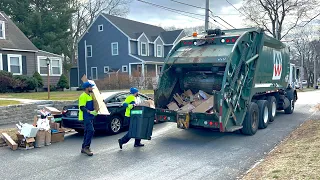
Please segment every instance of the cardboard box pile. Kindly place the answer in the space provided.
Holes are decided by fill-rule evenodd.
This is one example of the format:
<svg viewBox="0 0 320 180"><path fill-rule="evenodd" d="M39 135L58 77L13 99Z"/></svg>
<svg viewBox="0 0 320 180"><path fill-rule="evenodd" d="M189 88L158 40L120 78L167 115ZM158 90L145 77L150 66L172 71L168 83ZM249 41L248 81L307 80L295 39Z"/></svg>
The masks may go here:
<svg viewBox="0 0 320 180"><path fill-rule="evenodd" d="M180 112L184 112L203 113L214 113L214 96L208 94L201 90L195 94L190 90L188 90L181 94L176 93L173 97L175 99L167 105L168 109Z"/></svg>
<svg viewBox="0 0 320 180"><path fill-rule="evenodd" d="M21 123L16 124L18 131L16 135L18 139L16 143L8 134L4 133L3 132L2 137L6 143L12 150L21 149L27 149L25 150L33 149L34 147L41 148L39 147L49 146L53 142L59 142L64 141L65 129L61 128L61 124L57 122L57 116L59 119L62 115L61 111L60 111L55 108L49 107L45 107L39 111L39 115L35 116L33 124Z"/></svg>

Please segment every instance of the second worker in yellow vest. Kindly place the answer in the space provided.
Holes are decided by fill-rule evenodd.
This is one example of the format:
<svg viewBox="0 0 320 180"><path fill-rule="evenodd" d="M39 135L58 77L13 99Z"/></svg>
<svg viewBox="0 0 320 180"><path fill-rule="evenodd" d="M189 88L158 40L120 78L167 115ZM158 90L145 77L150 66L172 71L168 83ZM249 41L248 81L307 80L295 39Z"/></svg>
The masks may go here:
<svg viewBox="0 0 320 180"><path fill-rule="evenodd" d="M139 93L138 89L134 88L130 88L130 95L127 97L123 103L123 106L126 107L125 116L129 123L130 125L130 117L131 109L133 109L136 105L136 97L138 97L138 93ZM125 136L118 140L119 146L121 150L124 143L125 145L131 138L130 139L129 134L130 128L128 132ZM134 147L141 147L145 145L143 144L141 144L141 139L135 139Z"/></svg>

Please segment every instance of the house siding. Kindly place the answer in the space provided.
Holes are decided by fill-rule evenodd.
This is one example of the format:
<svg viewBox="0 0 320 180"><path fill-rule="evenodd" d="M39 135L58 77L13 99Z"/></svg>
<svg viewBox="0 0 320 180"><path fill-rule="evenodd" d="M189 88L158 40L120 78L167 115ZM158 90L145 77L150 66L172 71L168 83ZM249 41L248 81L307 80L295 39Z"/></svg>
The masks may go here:
<svg viewBox="0 0 320 180"><path fill-rule="evenodd" d="M101 15L100 15L92 25L88 31L78 43L79 75L79 79L86 73L85 66L85 40L87 45L92 45L92 57L87 57L87 76L90 80L92 78L91 71L91 67L97 67L98 75L98 79L104 78L107 74L104 73L104 66L108 66L113 69L121 69L122 65L129 65L127 64L139 61L128 55L129 53L129 49L128 38L115 27ZM118 42L118 56L112 56L111 47L111 42ZM102 23L104 27L104 31L98 33L98 25L101 25ZM81 79L79 82L81 83Z"/></svg>
<svg viewBox="0 0 320 180"><path fill-rule="evenodd" d="M157 45L161 45L162 47L162 56L165 56L166 54L165 55L163 51L164 51L163 43L160 38L158 38L154 45L155 51L155 55L157 58Z"/></svg>
<svg viewBox="0 0 320 180"><path fill-rule="evenodd" d="M154 44L151 44L150 42L149 47L149 56L154 56L155 55L154 52Z"/></svg>
<svg viewBox="0 0 320 180"><path fill-rule="evenodd" d="M0 17L0 21L4 21L5 23L5 37L7 40L8 28L8 22L1 14ZM1 41L1 40L0 39L0 41Z"/></svg>
<svg viewBox="0 0 320 180"><path fill-rule="evenodd" d="M25 57L26 66L27 66L24 72L26 71L27 72L22 75L25 75L32 76L36 70L36 53L32 52L27 52L9 51L4 51L0 50L0 55L1 53L3 57L3 61L5 61L4 57L6 57L6 66L8 66L8 61L7 56L8 54L12 54L21 55L23 60ZM3 70L4 70L8 71L8 67L5 67L5 65L3 62ZM22 67L23 70L26 67Z"/></svg>
<svg viewBox="0 0 320 180"><path fill-rule="evenodd" d="M142 54L141 49L141 45L142 43L146 43L147 44L146 48L147 46L147 52L146 50L147 54L147 57L149 53L150 54L149 52L148 54L149 46L148 40L143 34L139 40L139 46L138 46L140 53L141 56Z"/></svg>
<svg viewBox="0 0 320 180"><path fill-rule="evenodd" d="M36 55L35 62L36 66L35 64L36 71L38 71L38 56L42 56L52 58L50 57L61 58L62 62L63 61L63 57L59 55L54 54L41 51L37 52ZM53 85L57 85L58 82L60 78L60 76L50 76L50 84ZM46 89L48 80L47 76L42 76L44 86ZM62 69L63 71L63 68Z"/></svg>

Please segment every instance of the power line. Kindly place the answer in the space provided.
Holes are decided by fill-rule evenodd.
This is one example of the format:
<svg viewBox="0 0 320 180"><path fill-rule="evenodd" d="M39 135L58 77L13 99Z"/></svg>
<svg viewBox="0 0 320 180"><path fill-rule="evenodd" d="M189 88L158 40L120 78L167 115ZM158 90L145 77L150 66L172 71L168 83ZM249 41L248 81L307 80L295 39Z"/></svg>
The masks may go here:
<svg viewBox="0 0 320 180"><path fill-rule="evenodd" d="M220 23L216 20L214 19L210 16L211 19L216 23L227 29L229 29L229 28Z"/></svg>
<svg viewBox="0 0 320 180"><path fill-rule="evenodd" d="M229 4L236 10L241 14L246 17L248 17L243 13L230 2L231 1L225 0L228 4Z"/></svg>
<svg viewBox="0 0 320 180"><path fill-rule="evenodd" d="M174 13L182 15L188 17L202 21L204 20L202 19L188 15L182 13L181 14L179 10L170 10L173 8L169 8L162 6L160 8L160 4L159 7L157 4L156 8L157 6L158 8L166 10ZM138 1L149 4L149 5L156 6L152 4L154 3L145 2L140 0L136 0ZM182 12L184 12L183 10Z"/></svg>
<svg viewBox="0 0 320 180"><path fill-rule="evenodd" d="M174 2L188 6L200 9L204 9L205 11L206 8L193 5L185 3L178 1L174 0L170 0L170 1Z"/></svg>
<svg viewBox="0 0 320 180"><path fill-rule="evenodd" d="M214 17L220 18L219 19L221 20L225 23L229 25L231 27L235 29L236 29L236 28L223 19L221 17L213 15L213 13L210 14Z"/></svg>
<svg viewBox="0 0 320 180"><path fill-rule="evenodd" d="M161 8L174 11L181 12L194 15L200 16L204 16L203 14L199 14L185 11L172 8L171 8L164 6L156 4L141 0L137 0L137 1L147 4L160 8Z"/></svg>
<svg viewBox="0 0 320 180"><path fill-rule="evenodd" d="M306 21L308 22L301 27L304 27L312 21L319 16L320 16L320 13L318 14L312 18L308 21Z"/></svg>

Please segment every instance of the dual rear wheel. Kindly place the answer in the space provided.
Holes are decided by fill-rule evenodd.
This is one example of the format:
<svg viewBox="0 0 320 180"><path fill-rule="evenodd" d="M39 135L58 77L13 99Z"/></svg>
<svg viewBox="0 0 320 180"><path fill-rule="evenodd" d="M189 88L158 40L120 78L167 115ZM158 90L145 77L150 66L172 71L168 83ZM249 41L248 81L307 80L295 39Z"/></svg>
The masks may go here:
<svg viewBox="0 0 320 180"><path fill-rule="evenodd" d="M242 133L246 135L254 135L257 131L259 129L264 129L268 127L269 122L273 122L275 118L277 109L276 98L272 96L271 96L266 100L259 100L255 102L251 102L249 106L243 123L243 127L241 130Z"/></svg>

